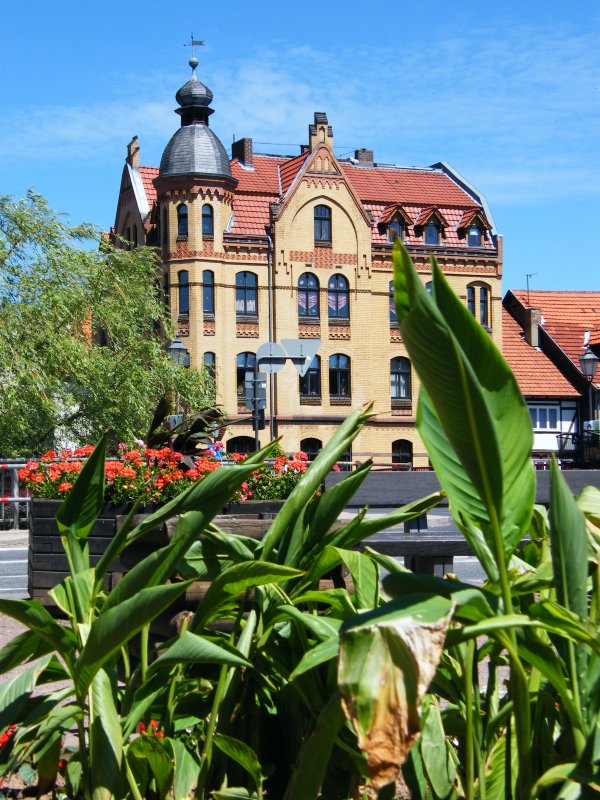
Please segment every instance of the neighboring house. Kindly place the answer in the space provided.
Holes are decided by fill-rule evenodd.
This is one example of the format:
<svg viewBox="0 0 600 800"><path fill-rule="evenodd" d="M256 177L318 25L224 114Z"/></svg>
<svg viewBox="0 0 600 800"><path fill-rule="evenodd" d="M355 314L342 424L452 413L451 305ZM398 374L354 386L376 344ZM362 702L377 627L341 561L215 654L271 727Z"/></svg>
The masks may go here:
<svg viewBox="0 0 600 800"><path fill-rule="evenodd" d="M503 308L503 353L515 376L527 403L532 422L534 437L532 453L534 459L542 459L559 450L559 434L569 434L577 430L577 416L579 393L535 343L536 330L533 335L517 322L507 311Z"/></svg>
<svg viewBox="0 0 600 800"><path fill-rule="evenodd" d="M244 404L244 374L255 366L257 347L269 341L321 339L321 347L302 379L289 363L275 376L273 394L274 431L287 451L302 449L313 457L351 408L373 400L375 413L345 457L427 466L427 455L414 427L419 384L401 339L393 305L391 247L395 236L404 241L425 284L429 279L428 254L434 253L453 288L501 348L501 294L502 244L484 197L444 162L426 168L377 164L372 150L356 150L353 159L335 157L333 130L325 113L316 113L299 154L287 156L257 154L249 137L233 142L231 159L209 125L212 92L196 78L196 59L191 59L192 77L176 94L181 125L166 146L159 168L141 166L137 136L129 145L121 185L114 231L133 245L147 243L161 248L163 290L172 310L180 339L190 354L192 366L208 365L216 376L218 397L230 418L242 419L228 434L227 448L245 449L253 444L250 416ZM262 444L269 440L268 430L261 434Z"/></svg>
<svg viewBox="0 0 600 800"><path fill-rule="evenodd" d="M536 436L534 449L551 440L551 433L562 433L558 446L559 455L565 459L596 464L600 458L598 435L585 433L592 428L597 428L600 373L600 368L591 382L582 373L579 358L586 353L588 346L594 349L596 340L600 341L600 292L539 291L509 290L503 299L504 313L503 340L504 354L515 373L529 407Z"/></svg>

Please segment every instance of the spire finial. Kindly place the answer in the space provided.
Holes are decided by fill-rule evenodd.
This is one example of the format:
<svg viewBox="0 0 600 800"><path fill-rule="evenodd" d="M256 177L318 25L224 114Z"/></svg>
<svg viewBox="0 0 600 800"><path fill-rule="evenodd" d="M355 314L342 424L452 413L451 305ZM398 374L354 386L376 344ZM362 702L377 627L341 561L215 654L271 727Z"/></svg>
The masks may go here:
<svg viewBox="0 0 600 800"><path fill-rule="evenodd" d="M191 53L191 57L189 60L189 64L193 71L195 70L199 62L198 61L194 54L194 46L202 46L205 44L203 40L194 39L193 31L190 35L190 42L188 45L187 43L183 46L191 46L192 49Z"/></svg>

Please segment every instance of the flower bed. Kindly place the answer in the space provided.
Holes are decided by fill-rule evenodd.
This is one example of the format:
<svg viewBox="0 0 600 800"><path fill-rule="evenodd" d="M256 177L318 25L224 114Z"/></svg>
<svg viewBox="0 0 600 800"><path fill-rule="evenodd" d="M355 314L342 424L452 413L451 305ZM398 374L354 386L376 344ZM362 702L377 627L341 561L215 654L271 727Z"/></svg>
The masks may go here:
<svg viewBox="0 0 600 800"><path fill-rule="evenodd" d="M185 456L167 447L160 449L119 445L118 455L105 463L106 501L112 503L126 503L141 499L144 505L165 502L176 496L183 490L225 464L243 462L247 456L235 453L224 455L222 443L215 443L200 457ZM47 451L37 460L28 462L19 473L20 482L33 496L48 499L64 499L68 494L87 457L93 450L92 445L73 450ZM234 499L238 501L286 499L307 468L307 455L299 451L292 459L282 455L253 472L248 481L244 482Z"/></svg>

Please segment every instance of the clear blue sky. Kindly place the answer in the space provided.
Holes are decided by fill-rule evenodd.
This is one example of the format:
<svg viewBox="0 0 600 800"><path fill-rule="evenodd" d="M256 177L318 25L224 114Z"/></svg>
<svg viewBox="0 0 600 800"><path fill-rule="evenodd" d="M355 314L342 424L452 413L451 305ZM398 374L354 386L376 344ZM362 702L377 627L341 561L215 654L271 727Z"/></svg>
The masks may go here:
<svg viewBox="0 0 600 800"><path fill-rule="evenodd" d="M600 261L597 241L600 230L600 4L595 0L551 0L431 2L353 2L293 3L280 0L176 3L54 0L3 5L2 82L0 125L0 194L21 195L32 185L75 222L89 220L107 229L113 223L126 144L134 133L140 138L142 164L157 165L166 142L178 126L174 93L189 78L189 48L182 47L191 33L207 42L199 51L199 76L214 91L212 126L228 148L234 135L253 137L256 151L296 153L307 137L307 127L315 110L328 112L338 156L363 146L375 150L376 161L421 166L446 160L486 196L505 244L504 290L525 287L527 273L537 273L530 282L535 289L600 289Z"/></svg>

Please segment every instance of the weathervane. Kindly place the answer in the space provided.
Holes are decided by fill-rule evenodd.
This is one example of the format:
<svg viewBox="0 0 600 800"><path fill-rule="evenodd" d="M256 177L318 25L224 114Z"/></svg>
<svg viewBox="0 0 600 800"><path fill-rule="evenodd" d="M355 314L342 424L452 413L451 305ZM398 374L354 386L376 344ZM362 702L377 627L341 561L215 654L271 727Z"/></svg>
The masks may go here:
<svg viewBox="0 0 600 800"><path fill-rule="evenodd" d="M184 46L191 46L192 50L192 58L194 58L194 47L197 46L201 46L205 44L206 43L202 40L198 40L194 39L194 38L193 31L190 35L191 42L188 44L184 44Z"/></svg>

